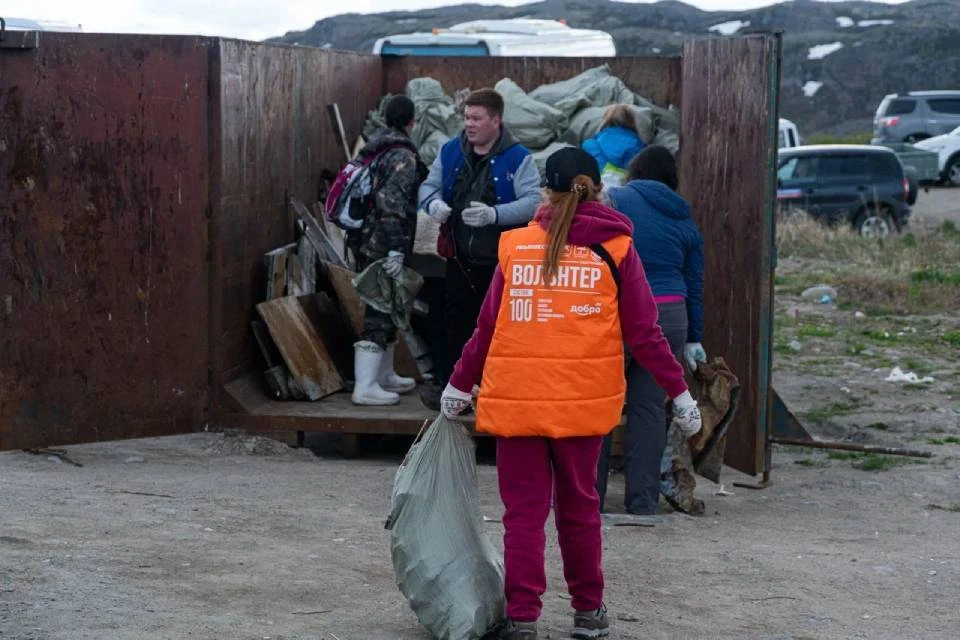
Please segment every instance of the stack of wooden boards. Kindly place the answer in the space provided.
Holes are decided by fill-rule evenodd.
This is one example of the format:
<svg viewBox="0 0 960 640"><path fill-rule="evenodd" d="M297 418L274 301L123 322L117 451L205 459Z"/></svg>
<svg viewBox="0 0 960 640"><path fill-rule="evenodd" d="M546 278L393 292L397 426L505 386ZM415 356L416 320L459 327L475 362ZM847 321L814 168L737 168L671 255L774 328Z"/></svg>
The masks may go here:
<svg viewBox="0 0 960 640"><path fill-rule="evenodd" d="M260 319L252 322L252 330L266 365L265 380L270 397L280 400L317 400L345 389L353 378L353 345L362 329L364 306L353 287L352 280L355 274L346 256L343 232L325 220L322 214L314 216L300 200L292 199L290 203L296 214L300 236L298 241L265 254L264 259L267 273L264 300L255 307ZM396 369L403 375L420 379L416 363L402 339L397 349ZM313 211L320 213L320 204L316 203Z"/></svg>

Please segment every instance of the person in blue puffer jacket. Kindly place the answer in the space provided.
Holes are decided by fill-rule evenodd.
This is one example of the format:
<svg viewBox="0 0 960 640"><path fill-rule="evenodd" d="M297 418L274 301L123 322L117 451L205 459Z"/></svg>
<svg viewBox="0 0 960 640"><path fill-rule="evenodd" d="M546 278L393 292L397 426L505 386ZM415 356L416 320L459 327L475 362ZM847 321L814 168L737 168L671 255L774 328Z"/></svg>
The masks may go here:
<svg viewBox="0 0 960 640"><path fill-rule="evenodd" d="M670 151L661 146L653 145L646 148L629 163L627 185L609 189L607 195L610 205L630 218L634 225L633 240L658 306L660 326L678 360L683 356L691 370L708 358L702 346L703 276L703 238L691 215L689 204L674 191L678 185L676 161ZM657 384L650 373L631 361L627 371L627 421L624 448L626 493L625 498L626 511L649 524L656 522L656 512L659 501L660 466L666 438L665 393ZM598 470L598 487L602 511L609 465L610 438L608 437Z"/></svg>
<svg viewBox="0 0 960 640"><path fill-rule="evenodd" d="M605 187L618 186L623 182L629 162L645 148L646 144L641 138L634 113L629 105L618 104L610 106L606 111L597 134L583 142L582 148L595 158L598 164Z"/></svg>

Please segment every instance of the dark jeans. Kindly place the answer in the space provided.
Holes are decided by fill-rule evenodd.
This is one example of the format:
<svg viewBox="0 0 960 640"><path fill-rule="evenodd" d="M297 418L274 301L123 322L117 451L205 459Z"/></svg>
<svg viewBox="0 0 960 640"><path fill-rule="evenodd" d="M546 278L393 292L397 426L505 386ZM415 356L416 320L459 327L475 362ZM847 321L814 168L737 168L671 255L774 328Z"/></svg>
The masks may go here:
<svg viewBox="0 0 960 640"><path fill-rule="evenodd" d="M451 372L462 353L464 347L471 337L476 327L477 319L495 270L495 265L478 265L451 258L447 262L445 289L446 298L444 319L446 324L447 352Z"/></svg>
<svg viewBox="0 0 960 640"><path fill-rule="evenodd" d="M628 513L640 515L655 515L659 503L660 463L666 440L665 392L659 387L651 374L634 361L630 361L627 371L627 419L624 449L625 475L625 508ZM659 305L659 323L674 355L681 361L683 348L686 342L688 323L685 303L678 302ZM602 512L606 491L612 442L612 436L606 436L598 467L598 490Z"/></svg>
<svg viewBox="0 0 960 640"><path fill-rule="evenodd" d="M445 386L451 374L451 365L447 345L445 314L446 314L445 278L439 277L425 277L420 296L429 308L427 322L427 328L432 360L434 365L434 380L441 388Z"/></svg>

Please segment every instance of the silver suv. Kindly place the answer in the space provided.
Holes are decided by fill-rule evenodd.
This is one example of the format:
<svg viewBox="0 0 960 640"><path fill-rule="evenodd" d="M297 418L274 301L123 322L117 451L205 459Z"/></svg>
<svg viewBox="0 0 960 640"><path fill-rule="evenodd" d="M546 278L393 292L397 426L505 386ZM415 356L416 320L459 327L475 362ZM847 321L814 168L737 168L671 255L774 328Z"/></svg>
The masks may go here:
<svg viewBox="0 0 960 640"><path fill-rule="evenodd" d="M917 91L904 94L893 94L885 96L880 104L875 115L873 144L896 142L916 143L920 140L948 133L960 126L960 91Z"/></svg>

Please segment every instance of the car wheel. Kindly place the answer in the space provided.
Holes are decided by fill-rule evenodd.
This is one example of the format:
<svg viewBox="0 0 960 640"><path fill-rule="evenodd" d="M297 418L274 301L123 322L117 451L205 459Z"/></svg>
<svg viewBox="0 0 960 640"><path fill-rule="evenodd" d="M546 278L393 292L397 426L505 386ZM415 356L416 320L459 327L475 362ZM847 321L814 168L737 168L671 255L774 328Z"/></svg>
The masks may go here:
<svg viewBox="0 0 960 640"><path fill-rule="evenodd" d="M861 237L880 239L887 238L895 227L888 211L884 208L870 207L860 212L853 223L856 230Z"/></svg>
<svg viewBox="0 0 960 640"><path fill-rule="evenodd" d="M955 156L948 161L948 162L944 172L945 181L949 184L955 187L960 187L960 156Z"/></svg>

